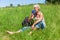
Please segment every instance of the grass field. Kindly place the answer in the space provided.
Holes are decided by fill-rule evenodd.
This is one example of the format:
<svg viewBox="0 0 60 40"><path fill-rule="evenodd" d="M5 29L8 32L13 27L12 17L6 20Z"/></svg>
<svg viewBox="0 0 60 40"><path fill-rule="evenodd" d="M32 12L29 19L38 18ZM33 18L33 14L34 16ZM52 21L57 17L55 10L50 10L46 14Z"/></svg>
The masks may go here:
<svg viewBox="0 0 60 40"><path fill-rule="evenodd" d="M33 32L33 34L29 36L30 35L26 35L28 34L30 30L27 30L18 34L16 34L10 35L6 33L7 30L12 31L16 31L20 29L21 27L22 29L22 25L21 24L23 20L25 17L30 15L31 11L33 8L33 6L32 5L28 5L28 6L14 7L4 8L0 8L0 40L60 40L60 5L40 5L41 7L41 11L43 12L46 23L46 25L47 25L45 29L43 30L39 29L41 30L35 30L37 31Z"/></svg>

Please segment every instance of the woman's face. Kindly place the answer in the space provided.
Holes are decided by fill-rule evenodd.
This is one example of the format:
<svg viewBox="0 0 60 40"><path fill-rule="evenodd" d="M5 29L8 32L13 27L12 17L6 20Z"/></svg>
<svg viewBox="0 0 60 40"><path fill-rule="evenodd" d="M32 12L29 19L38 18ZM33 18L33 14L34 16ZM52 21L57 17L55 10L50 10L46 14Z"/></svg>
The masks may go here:
<svg viewBox="0 0 60 40"><path fill-rule="evenodd" d="M36 10L37 13L39 10L39 9L40 8L36 7L33 9Z"/></svg>

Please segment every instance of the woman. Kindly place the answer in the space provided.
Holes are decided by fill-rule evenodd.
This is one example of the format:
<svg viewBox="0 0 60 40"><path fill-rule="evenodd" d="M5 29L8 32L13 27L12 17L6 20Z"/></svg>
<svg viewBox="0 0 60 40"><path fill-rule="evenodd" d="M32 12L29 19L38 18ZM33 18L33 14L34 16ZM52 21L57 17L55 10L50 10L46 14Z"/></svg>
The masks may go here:
<svg viewBox="0 0 60 40"><path fill-rule="evenodd" d="M32 15L30 18L31 19L35 19L35 21L31 27L32 27L32 31L29 32L29 35L32 34L33 31L37 29L41 29L39 28L43 29L44 29L44 28L46 25L44 19L44 17L41 11L40 10L40 6L38 5L34 5L34 9L32 12ZM33 13L33 11L35 11L35 13Z"/></svg>

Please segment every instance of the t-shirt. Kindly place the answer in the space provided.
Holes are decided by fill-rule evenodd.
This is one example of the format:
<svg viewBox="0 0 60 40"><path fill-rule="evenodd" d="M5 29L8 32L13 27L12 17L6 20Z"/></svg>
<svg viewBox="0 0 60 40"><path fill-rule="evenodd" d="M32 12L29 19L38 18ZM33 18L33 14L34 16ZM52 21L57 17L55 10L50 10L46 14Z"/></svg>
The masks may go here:
<svg viewBox="0 0 60 40"><path fill-rule="evenodd" d="M34 10L32 10L32 14L33 14L35 18L36 16L36 11Z"/></svg>

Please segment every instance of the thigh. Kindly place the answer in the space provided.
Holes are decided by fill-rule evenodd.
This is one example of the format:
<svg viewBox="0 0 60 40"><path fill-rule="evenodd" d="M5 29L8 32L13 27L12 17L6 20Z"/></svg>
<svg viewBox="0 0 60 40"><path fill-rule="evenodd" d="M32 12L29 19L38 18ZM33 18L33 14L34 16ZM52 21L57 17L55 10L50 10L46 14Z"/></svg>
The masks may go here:
<svg viewBox="0 0 60 40"><path fill-rule="evenodd" d="M42 22L41 27L42 29L46 27L46 26L45 22Z"/></svg>
<svg viewBox="0 0 60 40"><path fill-rule="evenodd" d="M40 28L41 26L41 22L37 23L35 26L36 28Z"/></svg>

